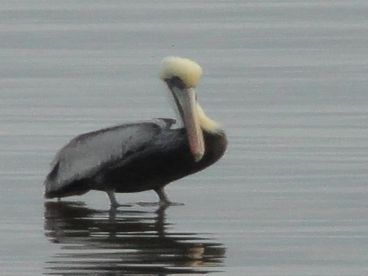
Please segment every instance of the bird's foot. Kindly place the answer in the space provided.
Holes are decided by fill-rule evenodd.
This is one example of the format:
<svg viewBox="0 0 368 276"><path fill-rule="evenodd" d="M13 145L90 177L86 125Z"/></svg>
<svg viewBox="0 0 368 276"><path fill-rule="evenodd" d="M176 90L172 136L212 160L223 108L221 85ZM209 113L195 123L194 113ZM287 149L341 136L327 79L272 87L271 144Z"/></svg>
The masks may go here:
<svg viewBox="0 0 368 276"><path fill-rule="evenodd" d="M158 202L138 202L137 205L145 207L148 206L157 206L161 207L176 206L182 206L185 204L183 203L174 202L168 201L160 201Z"/></svg>
<svg viewBox="0 0 368 276"><path fill-rule="evenodd" d="M160 200L159 205L162 206L182 206L186 205L184 203L176 202L167 201L161 202Z"/></svg>
<svg viewBox="0 0 368 276"><path fill-rule="evenodd" d="M137 202L136 204L140 206L146 207L149 206L159 206L159 203L157 202Z"/></svg>
<svg viewBox="0 0 368 276"><path fill-rule="evenodd" d="M115 204L110 204L110 207L113 208L128 207L133 207L133 204L125 204L113 203Z"/></svg>

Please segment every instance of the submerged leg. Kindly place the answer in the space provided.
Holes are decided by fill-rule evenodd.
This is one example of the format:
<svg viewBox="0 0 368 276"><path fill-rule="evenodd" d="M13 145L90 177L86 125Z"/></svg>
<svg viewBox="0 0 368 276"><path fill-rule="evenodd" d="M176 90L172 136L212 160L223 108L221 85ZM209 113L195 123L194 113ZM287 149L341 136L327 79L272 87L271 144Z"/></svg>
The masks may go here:
<svg viewBox="0 0 368 276"><path fill-rule="evenodd" d="M115 194L116 193L112 190L110 190L106 191L106 192L110 200L110 203L112 207L118 207L119 205L119 204L116 199Z"/></svg>

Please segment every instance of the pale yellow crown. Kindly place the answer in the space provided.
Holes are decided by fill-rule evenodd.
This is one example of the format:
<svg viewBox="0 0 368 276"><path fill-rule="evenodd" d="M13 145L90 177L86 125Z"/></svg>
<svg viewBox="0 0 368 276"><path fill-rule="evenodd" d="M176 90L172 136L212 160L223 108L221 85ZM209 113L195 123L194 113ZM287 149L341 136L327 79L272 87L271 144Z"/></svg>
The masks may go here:
<svg viewBox="0 0 368 276"><path fill-rule="evenodd" d="M161 80L170 79L173 77L177 77L181 79L184 83L187 88L191 88L197 86L202 74L202 68L195 62L189 59L177 57L165 57L162 61L160 76Z"/></svg>

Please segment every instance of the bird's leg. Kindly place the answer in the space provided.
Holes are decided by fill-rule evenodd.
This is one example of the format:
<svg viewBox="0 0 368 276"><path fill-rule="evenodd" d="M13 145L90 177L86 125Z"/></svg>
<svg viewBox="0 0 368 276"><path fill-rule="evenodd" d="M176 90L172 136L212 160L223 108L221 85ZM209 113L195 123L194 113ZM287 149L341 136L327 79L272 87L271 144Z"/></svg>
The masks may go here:
<svg viewBox="0 0 368 276"><path fill-rule="evenodd" d="M155 191L157 194L160 200L159 203L160 206L164 206L179 205L183 205L185 204L172 202L168 199L166 192L164 191L164 187L160 187L160 188L155 189Z"/></svg>
<svg viewBox="0 0 368 276"><path fill-rule="evenodd" d="M120 206L120 205L116 199L114 190L110 190L106 191L106 192L110 200L111 207L116 207Z"/></svg>
<svg viewBox="0 0 368 276"><path fill-rule="evenodd" d="M110 205L112 209L116 209L118 207L132 207L132 204L120 204L116 199L115 195L115 191L113 190L107 190L106 192L110 200Z"/></svg>
<svg viewBox="0 0 368 276"><path fill-rule="evenodd" d="M156 192L158 196L160 201L159 200L159 205L169 205L171 203L167 196L166 192L164 191L164 187L159 187L161 188L155 189L155 193Z"/></svg>
<svg viewBox="0 0 368 276"><path fill-rule="evenodd" d="M143 206L155 206L159 205L159 209L163 208L164 209L169 206L180 205L185 205L181 203L179 203L171 202L168 198L164 190L164 187L160 187L153 190L157 193L157 194L159 198L159 202L158 203L156 202L153 203L149 202L141 202L137 203L138 205Z"/></svg>

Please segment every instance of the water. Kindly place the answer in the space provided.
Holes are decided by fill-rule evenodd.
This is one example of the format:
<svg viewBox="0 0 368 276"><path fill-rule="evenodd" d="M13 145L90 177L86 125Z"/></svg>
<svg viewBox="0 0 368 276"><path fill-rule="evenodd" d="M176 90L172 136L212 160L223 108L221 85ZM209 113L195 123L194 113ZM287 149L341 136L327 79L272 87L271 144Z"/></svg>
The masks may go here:
<svg viewBox="0 0 368 276"><path fill-rule="evenodd" d="M188 274L241 275L366 275L368 271L368 171L368 96L366 92L368 67L368 3L364 1L135 1L4 1L0 4L0 218L0 267L3 275L119 275L143 274L162 275ZM186 204L158 211L153 207L126 207L115 213L109 211L106 194L95 192L60 203L44 201L42 182L49 169L48 165L57 150L76 134L120 123L156 117L176 116L168 106L166 88L157 78L160 59L168 55L187 56L199 62L205 71L198 93L201 103L209 115L223 124L229 139L229 150L220 162L203 172L178 181L167 188L171 199ZM155 201L157 197L151 192L118 196L119 202Z"/></svg>

